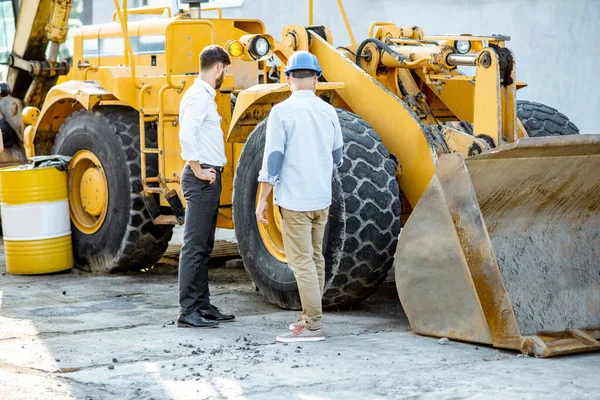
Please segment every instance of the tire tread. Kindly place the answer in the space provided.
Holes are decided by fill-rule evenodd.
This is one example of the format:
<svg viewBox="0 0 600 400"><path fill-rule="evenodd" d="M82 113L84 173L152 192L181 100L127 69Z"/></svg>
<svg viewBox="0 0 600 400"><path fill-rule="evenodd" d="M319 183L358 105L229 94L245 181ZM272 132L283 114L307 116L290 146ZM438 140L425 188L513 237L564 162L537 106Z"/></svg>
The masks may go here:
<svg viewBox="0 0 600 400"><path fill-rule="evenodd" d="M152 266L158 261L166 249L172 234L172 226L155 226L149 214L146 209L141 196L142 185L141 181L139 131L139 114L135 110L117 106L108 106L94 111L78 110L66 120L76 124L76 119L85 119L94 118L97 123L109 125L119 141L122 154L125 160L124 170L128 171L130 206L129 212L122 215L128 215L127 226L119 248L114 254L103 254L100 261L96 261L87 265L78 265L78 267L94 272L117 272L138 270ZM157 176L157 158L149 157L147 165L148 176ZM156 144L156 132L149 123L146 127L148 143L151 147ZM55 141L53 153L60 152L60 145L63 137L69 133L61 129ZM90 251L98 254L102 253L103 249L95 248Z"/></svg>
<svg viewBox="0 0 600 400"><path fill-rule="evenodd" d="M324 308L346 308L352 306L372 294L386 277L392 265L400 227L400 204L398 184L395 177L396 165L370 125L353 113L338 108L338 114L344 137L344 163L334 173L332 185L335 200L330 209L328 244L324 252L326 264L326 280L323 301ZM257 177L252 175L250 161L262 157L266 120L258 124L247 140L241 152L235 179L233 213L238 241L245 266L262 293L272 302L284 308L299 309L300 303L296 285L284 284L287 267L270 256L256 237L254 222L248 215L253 215L254 199L249 194L250 188L243 186L253 184Z"/></svg>
<svg viewBox="0 0 600 400"><path fill-rule="evenodd" d="M566 116L555 109L540 103L522 100L517 100L517 115L523 124L530 138L531 137L557 136L579 134L579 130Z"/></svg>

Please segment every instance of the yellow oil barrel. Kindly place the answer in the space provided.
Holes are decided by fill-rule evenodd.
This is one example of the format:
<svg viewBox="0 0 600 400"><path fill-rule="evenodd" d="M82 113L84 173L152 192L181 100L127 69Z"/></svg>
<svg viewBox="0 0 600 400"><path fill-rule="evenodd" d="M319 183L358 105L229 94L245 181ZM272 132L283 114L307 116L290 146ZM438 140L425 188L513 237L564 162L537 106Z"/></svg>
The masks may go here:
<svg viewBox="0 0 600 400"><path fill-rule="evenodd" d="M29 169L25 166L0 169L0 207L3 231L7 272L11 274L42 274L56 272L72 268L73 261L66 172L53 167Z"/></svg>

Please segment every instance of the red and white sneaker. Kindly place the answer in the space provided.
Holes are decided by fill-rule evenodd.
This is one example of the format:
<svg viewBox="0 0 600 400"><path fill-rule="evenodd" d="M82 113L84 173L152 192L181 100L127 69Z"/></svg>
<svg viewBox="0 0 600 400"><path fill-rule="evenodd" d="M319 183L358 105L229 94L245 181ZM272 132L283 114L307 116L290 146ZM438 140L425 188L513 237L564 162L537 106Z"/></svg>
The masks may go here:
<svg viewBox="0 0 600 400"><path fill-rule="evenodd" d="M303 342L321 341L325 340L325 334L323 329L312 330L308 329L305 325L301 325L286 333L277 337L275 341L284 343Z"/></svg>

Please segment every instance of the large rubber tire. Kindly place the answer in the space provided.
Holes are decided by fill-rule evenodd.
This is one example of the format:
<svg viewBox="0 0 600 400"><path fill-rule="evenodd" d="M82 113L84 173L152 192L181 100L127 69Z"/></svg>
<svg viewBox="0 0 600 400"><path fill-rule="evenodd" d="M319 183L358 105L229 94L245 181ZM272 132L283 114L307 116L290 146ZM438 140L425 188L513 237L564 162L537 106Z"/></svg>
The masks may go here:
<svg viewBox="0 0 600 400"><path fill-rule="evenodd" d="M332 181L333 197L324 244L324 254L326 261L326 278L323 304L325 308L341 308L351 306L373 293L386 276L393 263L397 239L401 226L399 217L400 213L399 186L395 178L396 166L378 136L366 122L356 115L343 110L337 110L344 137L344 163L334 174ZM266 121L259 123L249 137L241 153L235 177L233 207L236 235L245 266L253 281L268 300L284 308L297 309L301 307L296 281L288 266L273 257L262 242L254 213L258 183L257 179L262 163L265 139Z"/></svg>
<svg viewBox="0 0 600 400"><path fill-rule="evenodd" d="M72 223L73 247L76 268L94 272L115 272L144 269L151 266L158 261L166 249L172 234L172 226L154 225L141 197L142 186L140 173L139 114L134 110L123 107L104 107L96 111L79 110L68 117L61 127L53 148L53 154L72 156L80 150L89 150L99 159L105 172L108 186L108 211L102 226L94 234L84 234ZM156 140L156 130L148 123L146 127L148 143ZM149 159L148 175L156 176L156 160Z"/></svg>
<svg viewBox="0 0 600 400"><path fill-rule="evenodd" d="M579 134L579 130L576 125L569 121L568 117L551 107L539 103L520 100L517 103L517 115L523 124L530 138L531 137L555 136Z"/></svg>

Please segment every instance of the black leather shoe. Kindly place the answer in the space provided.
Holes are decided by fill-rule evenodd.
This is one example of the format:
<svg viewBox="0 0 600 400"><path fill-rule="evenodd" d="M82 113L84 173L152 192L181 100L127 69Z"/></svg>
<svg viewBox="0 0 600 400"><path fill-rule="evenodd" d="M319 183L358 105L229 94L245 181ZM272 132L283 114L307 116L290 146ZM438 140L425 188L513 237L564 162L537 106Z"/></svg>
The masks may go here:
<svg viewBox="0 0 600 400"><path fill-rule="evenodd" d="M212 305L207 309L203 309L199 310L200 315L208 320L223 322L227 322L235 320L235 315L229 315L221 313L221 311L217 306Z"/></svg>
<svg viewBox="0 0 600 400"><path fill-rule="evenodd" d="M177 326L180 327L203 328L213 328L218 326L220 324L214 320L209 320L204 318L199 311L195 311L190 314L180 314L177 322Z"/></svg>

